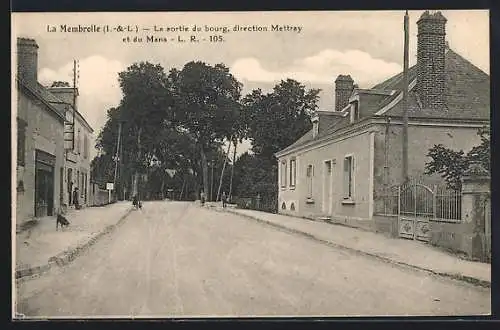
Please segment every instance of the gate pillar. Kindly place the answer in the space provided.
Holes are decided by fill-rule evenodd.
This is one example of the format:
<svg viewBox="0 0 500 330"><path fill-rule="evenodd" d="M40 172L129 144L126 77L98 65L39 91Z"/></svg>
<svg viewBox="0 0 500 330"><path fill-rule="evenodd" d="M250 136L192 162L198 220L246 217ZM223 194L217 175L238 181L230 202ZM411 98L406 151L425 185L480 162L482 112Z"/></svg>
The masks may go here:
<svg viewBox="0 0 500 330"><path fill-rule="evenodd" d="M478 163L474 162L466 172L462 180L462 206L463 236L462 249L470 258L475 259L484 260L487 256L488 251L485 251L485 242L491 238L486 237L485 227L486 211L484 205L490 197L490 177L488 171Z"/></svg>

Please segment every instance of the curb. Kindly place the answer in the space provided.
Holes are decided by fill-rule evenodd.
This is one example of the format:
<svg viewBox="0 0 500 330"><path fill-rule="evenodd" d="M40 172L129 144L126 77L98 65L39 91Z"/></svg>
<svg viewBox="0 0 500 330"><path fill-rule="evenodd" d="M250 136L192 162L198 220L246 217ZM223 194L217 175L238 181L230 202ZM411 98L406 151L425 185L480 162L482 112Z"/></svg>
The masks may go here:
<svg viewBox="0 0 500 330"><path fill-rule="evenodd" d="M361 255L367 256L378 259L384 262L393 264L404 267L426 272L431 274L456 280L469 283L470 284L487 288L491 288L491 283L492 282L460 274L455 273L439 272L431 269L409 264L404 262L398 261L376 254L367 252L342 245L323 239L311 234L292 228L262 219L251 215L244 214L231 210L228 209L224 210L214 210L217 212L225 213L230 213L245 217L270 226L314 240L326 245L355 253Z"/></svg>
<svg viewBox="0 0 500 330"><path fill-rule="evenodd" d="M51 269L55 265L61 267L71 262L75 259L82 253L97 242L101 237L111 232L122 223L123 223L127 216L131 213L132 209L128 209L119 219L115 224L109 225L92 237L86 242L75 247L62 252L53 257L49 258L48 263L40 266L35 266L33 267L16 270L15 278L18 279L29 276L33 276L38 275L47 271Z"/></svg>

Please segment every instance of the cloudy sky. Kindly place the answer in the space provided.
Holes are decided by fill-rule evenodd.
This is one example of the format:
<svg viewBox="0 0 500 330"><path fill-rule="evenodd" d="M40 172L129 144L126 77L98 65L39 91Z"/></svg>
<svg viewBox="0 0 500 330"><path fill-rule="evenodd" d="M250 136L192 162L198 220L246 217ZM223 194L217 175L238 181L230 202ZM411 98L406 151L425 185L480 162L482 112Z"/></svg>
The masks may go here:
<svg viewBox="0 0 500 330"><path fill-rule="evenodd" d="M282 79L293 78L312 88L321 88L319 108L323 110L331 110L334 104L334 87L333 82L338 74L350 74L361 88L366 88L401 71L403 55L403 11L387 11L307 12L153 13L12 13L13 43L16 37L35 38L39 46L39 81L44 85L56 80L72 81L72 60L79 59L80 67L79 87L80 91L79 108L94 129L96 137L105 122L107 109L120 103L121 95L117 80L117 74L135 62L148 61L161 64L167 71L171 68L180 68L190 60L200 60L210 64L224 63L243 84L245 94L258 87L267 92ZM442 11L448 21L446 26L447 38L452 49L489 74L489 11ZM138 27L140 32L81 33L75 32L61 32L61 25L74 26L89 26L93 25L101 27L105 25ZM197 43L185 42L145 43L147 35L161 37L189 39L190 35L196 35L200 40L211 35L223 35L224 42L201 41ZM416 62L417 21L423 11L410 11L410 66ZM202 32L152 32L155 25L162 28L184 26L190 30L195 25L202 28ZM268 27L268 32L233 32L235 25L243 27ZM271 25L301 27L301 31L271 31ZM205 32L206 27L228 27L231 32ZM123 37L143 37L143 43L124 43ZM56 27L57 32L48 32L48 26ZM140 31L148 27L150 31ZM244 147L237 152L244 152Z"/></svg>

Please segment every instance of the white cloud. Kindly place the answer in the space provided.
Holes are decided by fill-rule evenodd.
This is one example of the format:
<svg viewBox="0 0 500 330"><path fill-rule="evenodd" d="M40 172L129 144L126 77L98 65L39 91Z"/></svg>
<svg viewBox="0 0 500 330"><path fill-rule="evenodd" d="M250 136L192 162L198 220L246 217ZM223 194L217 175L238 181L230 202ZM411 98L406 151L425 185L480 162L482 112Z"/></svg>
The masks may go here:
<svg viewBox="0 0 500 330"><path fill-rule="evenodd" d="M374 58L369 54L363 51L355 50L340 51L332 49L325 49L318 53L308 57L296 60L289 66L280 71L270 71L265 69L257 59L253 58L242 58L235 61L231 68L232 73L239 79L254 82L275 82L287 78L291 78L305 83L332 84L336 76L340 74L350 74L356 82L362 87L367 87L400 72L402 68L399 64L395 63L387 62L381 59Z"/></svg>
<svg viewBox="0 0 500 330"><path fill-rule="evenodd" d="M91 56L79 61L79 75L78 86L80 94L78 102L79 110L94 129L94 138L96 138L106 121L106 113L109 108L118 105L122 96L118 81L118 73L126 68L124 65L118 61L107 59L101 56ZM70 62L55 70L47 68L42 68L39 73L39 79L42 84L49 85L55 80L68 81L71 85L73 79L72 72L74 63ZM92 157L96 154L95 150L92 148Z"/></svg>

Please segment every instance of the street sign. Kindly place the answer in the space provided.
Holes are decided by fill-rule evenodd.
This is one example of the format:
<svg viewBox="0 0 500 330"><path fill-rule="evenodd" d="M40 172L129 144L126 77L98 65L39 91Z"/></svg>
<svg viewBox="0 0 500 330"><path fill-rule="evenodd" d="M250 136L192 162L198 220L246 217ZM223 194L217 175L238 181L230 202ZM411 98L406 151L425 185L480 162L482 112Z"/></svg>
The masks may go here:
<svg viewBox="0 0 500 330"><path fill-rule="evenodd" d="M106 189L109 190L114 190L114 183L107 183L106 185Z"/></svg>

